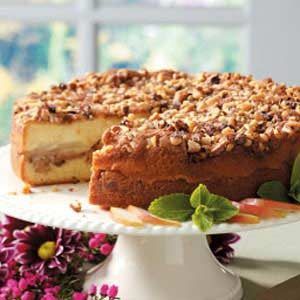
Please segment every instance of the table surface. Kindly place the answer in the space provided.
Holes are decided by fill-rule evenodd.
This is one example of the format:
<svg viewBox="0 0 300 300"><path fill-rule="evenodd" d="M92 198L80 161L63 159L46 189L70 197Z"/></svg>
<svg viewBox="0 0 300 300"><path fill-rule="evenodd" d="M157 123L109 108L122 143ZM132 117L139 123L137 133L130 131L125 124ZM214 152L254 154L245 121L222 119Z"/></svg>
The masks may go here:
<svg viewBox="0 0 300 300"><path fill-rule="evenodd" d="M290 278L300 274L300 239L298 239L300 228L300 222L272 228L242 233L240 242L235 247L236 251L236 255L233 262L228 267L241 276L244 288L244 300L255 300L257 295L265 290Z"/></svg>

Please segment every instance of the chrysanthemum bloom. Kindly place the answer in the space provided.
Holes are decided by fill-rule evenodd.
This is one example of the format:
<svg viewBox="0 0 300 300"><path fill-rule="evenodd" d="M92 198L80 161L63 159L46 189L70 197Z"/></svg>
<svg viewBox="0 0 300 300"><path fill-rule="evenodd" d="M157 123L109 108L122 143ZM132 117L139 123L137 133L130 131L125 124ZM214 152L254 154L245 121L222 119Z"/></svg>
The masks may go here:
<svg viewBox="0 0 300 300"><path fill-rule="evenodd" d="M240 240L240 236L237 234L233 233L229 233L227 234L223 234L213 235L209 236L209 245L211 250L216 257L220 262L224 264L228 264L230 262L234 255L234 249L230 246Z"/></svg>
<svg viewBox="0 0 300 300"><path fill-rule="evenodd" d="M0 288L5 281L7 279L11 272L10 267L10 263L12 259L14 252L13 248L9 247L3 247L3 245L1 245L1 240L0 243Z"/></svg>
<svg viewBox="0 0 300 300"><path fill-rule="evenodd" d="M8 216L4 216L1 227L2 229L4 239L3 239L2 243L6 243L11 241L12 239L13 241L13 234L15 230L19 230L23 229L27 226L29 226L33 224L19 219L18 219Z"/></svg>
<svg viewBox="0 0 300 300"><path fill-rule="evenodd" d="M27 271L30 272L36 272L42 274L63 274L67 272L68 265L77 254L81 246L81 233L68 230L54 228L36 224L37 225L28 226L23 230L16 230L14 233L16 249L15 260L19 262L22 265L20 269L21 274Z"/></svg>

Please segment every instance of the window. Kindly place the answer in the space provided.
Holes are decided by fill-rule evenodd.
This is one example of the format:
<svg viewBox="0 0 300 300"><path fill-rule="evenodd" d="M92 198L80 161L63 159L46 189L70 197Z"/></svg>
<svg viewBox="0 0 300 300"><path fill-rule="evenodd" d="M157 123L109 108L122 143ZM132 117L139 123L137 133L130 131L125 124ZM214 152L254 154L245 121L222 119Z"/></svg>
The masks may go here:
<svg viewBox="0 0 300 300"><path fill-rule="evenodd" d="M55 22L32 24L27 24L23 22L0 22L0 127L0 144L5 143L8 139L10 128L10 118L13 100L33 90L39 90L47 88L51 84L69 78L74 72L74 63L75 59L74 54L76 47L75 31L73 27L60 22Z"/></svg>
<svg viewBox="0 0 300 300"><path fill-rule="evenodd" d="M248 38L246 0L3 0L0 4L0 144L5 144L8 140L12 103L14 99L23 95L30 91L43 89L55 82L67 80L73 76L88 71L125 67L132 68L146 67L152 69L171 67L191 72L207 71L247 71L247 42Z"/></svg>

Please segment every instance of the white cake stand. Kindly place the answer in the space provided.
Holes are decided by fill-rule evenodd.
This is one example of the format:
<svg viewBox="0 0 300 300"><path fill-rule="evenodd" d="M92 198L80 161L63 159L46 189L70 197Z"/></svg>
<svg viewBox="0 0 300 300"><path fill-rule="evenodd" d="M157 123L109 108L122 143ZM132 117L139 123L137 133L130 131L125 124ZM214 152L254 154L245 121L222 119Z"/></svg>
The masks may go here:
<svg viewBox="0 0 300 300"><path fill-rule="evenodd" d="M28 221L58 227L89 232L102 232L119 235L114 251L102 266L87 275L85 286L89 287L91 283L100 283L117 284L120 289L120 296L122 300L173 300L177 299L226 300L240 300L243 296L240 278L219 264L211 252L207 243L206 234L213 234L246 231L295 222L300 220L300 214L291 214L282 219L263 221L259 224L251 225L229 224L224 223L213 227L209 232L203 234L190 222L185 223L180 228L156 226L149 225L141 229L129 227L114 223L110 218L109 213L87 203L87 184L66 185L32 188L33 193L26 195L21 192L24 185L13 173L11 169L9 155L9 145L0 149L0 211L8 215ZM82 212L76 213L69 206L75 200L80 201L82 205Z"/></svg>

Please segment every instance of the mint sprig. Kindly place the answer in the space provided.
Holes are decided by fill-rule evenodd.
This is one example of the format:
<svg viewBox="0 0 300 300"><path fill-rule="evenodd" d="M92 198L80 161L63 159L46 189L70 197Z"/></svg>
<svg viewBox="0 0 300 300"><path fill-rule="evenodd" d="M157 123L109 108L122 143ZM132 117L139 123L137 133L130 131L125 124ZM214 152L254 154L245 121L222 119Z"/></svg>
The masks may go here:
<svg viewBox="0 0 300 300"><path fill-rule="evenodd" d="M172 194L160 197L152 201L148 209L150 213L151 213L162 218L170 219L180 221L185 221L192 220L195 225L202 231L207 231L215 224L222 222L229 219L238 213L238 209L227 199L225 197L219 196L209 192L206 186L201 183L193 192L191 196L184 194Z"/></svg>
<svg viewBox="0 0 300 300"><path fill-rule="evenodd" d="M205 232L211 228L213 224L216 224L225 221L238 214L238 209L226 198L209 192L206 186L201 183L193 192L191 196L190 201L192 205L196 210L192 218L193 222L198 226L200 230Z"/></svg>
<svg viewBox="0 0 300 300"><path fill-rule="evenodd" d="M299 153L296 158L293 165L292 172L290 180L290 187L289 196L293 198L295 200L299 202L300 202L300 153Z"/></svg>
<svg viewBox="0 0 300 300"><path fill-rule="evenodd" d="M180 193L176 193L162 196L152 201L148 209L149 212L159 217L178 221L183 222L191 219L192 214L194 213L194 209L190 204L190 196L185 194Z"/></svg>
<svg viewBox="0 0 300 300"><path fill-rule="evenodd" d="M259 188L257 192L258 195L262 198L270 199L275 200L287 202L290 202L289 193L285 186L279 181L270 181L262 184Z"/></svg>
<svg viewBox="0 0 300 300"><path fill-rule="evenodd" d="M198 206L200 207L197 207L192 217L192 220L195 225L202 231L204 232L206 231L213 226L214 222L214 220L212 216L203 206Z"/></svg>
<svg viewBox="0 0 300 300"><path fill-rule="evenodd" d="M291 187L295 186L300 179L300 153L299 153L296 158L293 165L290 181L290 185Z"/></svg>
<svg viewBox="0 0 300 300"><path fill-rule="evenodd" d="M290 186L289 190L279 181L271 181L263 183L258 189L257 193L260 197L279 201L290 202L293 200L300 202L300 152L296 158L293 165L291 175L290 182Z"/></svg>

